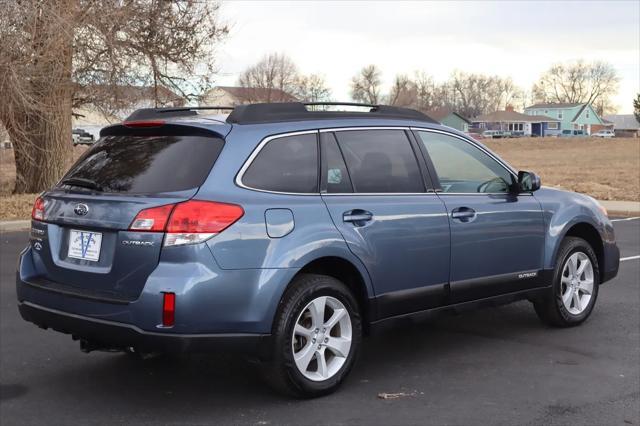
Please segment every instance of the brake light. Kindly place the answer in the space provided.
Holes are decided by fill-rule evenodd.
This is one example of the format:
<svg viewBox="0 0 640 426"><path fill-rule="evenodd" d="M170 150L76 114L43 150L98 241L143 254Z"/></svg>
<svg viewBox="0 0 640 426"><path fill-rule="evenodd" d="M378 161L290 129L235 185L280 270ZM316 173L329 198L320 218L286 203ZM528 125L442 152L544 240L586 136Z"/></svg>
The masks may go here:
<svg viewBox="0 0 640 426"><path fill-rule="evenodd" d="M198 200L192 200L181 203L165 205L142 210L136 216L129 228L130 231L160 232L167 232L164 245L169 246L197 243L204 241L221 232L233 224L244 215L244 211L240 205Z"/></svg>
<svg viewBox="0 0 640 426"><path fill-rule="evenodd" d="M34 205L32 209L32 219L35 220L42 221L44 220L45 208L45 204L44 200L40 197L37 197L34 203Z"/></svg>
<svg viewBox="0 0 640 426"><path fill-rule="evenodd" d="M128 230L137 231L162 232L165 230L166 224L173 208L174 208L175 204L171 204L147 209L145 209L139 212L130 226Z"/></svg>
<svg viewBox="0 0 640 426"><path fill-rule="evenodd" d="M162 322L162 327L170 327L174 326L175 322L175 301L176 297L175 293L170 293L168 292L163 294Z"/></svg>
<svg viewBox="0 0 640 426"><path fill-rule="evenodd" d="M244 215L244 211L240 205L197 200L190 200L176 205L168 221L166 231L165 246L169 246L202 242L223 231L234 223Z"/></svg>
<svg viewBox="0 0 640 426"><path fill-rule="evenodd" d="M124 127L135 128L147 128L160 127L164 125L166 121L160 120L142 120L138 121L129 121L123 122Z"/></svg>
<svg viewBox="0 0 640 426"><path fill-rule="evenodd" d="M238 205L205 201L192 200L177 204L170 218L167 228L167 232L171 233L182 232L196 232L219 233L228 227L244 215L243 208Z"/></svg>

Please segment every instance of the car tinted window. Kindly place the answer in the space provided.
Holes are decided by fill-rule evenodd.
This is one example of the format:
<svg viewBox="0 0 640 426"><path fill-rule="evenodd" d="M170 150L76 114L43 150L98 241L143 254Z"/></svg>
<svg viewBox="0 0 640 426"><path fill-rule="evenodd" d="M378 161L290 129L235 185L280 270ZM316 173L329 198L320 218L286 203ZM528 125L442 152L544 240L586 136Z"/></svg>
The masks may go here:
<svg viewBox="0 0 640 426"><path fill-rule="evenodd" d="M434 132L418 132L421 142L426 149L433 163L441 185L443 192L462 193L495 193L508 192L509 188L512 183L512 174L486 153L469 143L457 138Z"/></svg>
<svg viewBox="0 0 640 426"><path fill-rule="evenodd" d="M337 132L336 136L347 165L348 170L355 192L364 193L405 193L424 192L424 186L415 155L405 132L401 130L361 130Z"/></svg>
<svg viewBox="0 0 640 426"><path fill-rule="evenodd" d="M334 135L331 133L321 133L321 149L323 161L322 176L323 188L326 188L326 193L352 193L352 188L351 181L343 158Z"/></svg>
<svg viewBox="0 0 640 426"><path fill-rule="evenodd" d="M318 161L317 134L309 134L288 136L274 139L268 142L262 149L246 171L242 178L242 183L248 187L271 191L297 193L318 193Z"/></svg>
<svg viewBox="0 0 640 426"><path fill-rule="evenodd" d="M223 148L224 142L221 138L198 136L120 136L104 136L97 142L80 158L63 179L87 180L93 182L100 191L122 193L153 193L177 191L194 188L202 185Z"/></svg>

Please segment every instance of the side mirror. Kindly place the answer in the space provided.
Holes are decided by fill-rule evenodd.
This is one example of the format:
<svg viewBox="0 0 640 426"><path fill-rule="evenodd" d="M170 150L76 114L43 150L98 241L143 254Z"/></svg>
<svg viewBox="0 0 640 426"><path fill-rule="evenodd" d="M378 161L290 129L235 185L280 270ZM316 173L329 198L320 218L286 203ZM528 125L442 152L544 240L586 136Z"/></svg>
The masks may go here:
<svg viewBox="0 0 640 426"><path fill-rule="evenodd" d="M522 171L518 171L518 186L519 192L532 192L540 189L541 185L541 181L539 176L532 172Z"/></svg>

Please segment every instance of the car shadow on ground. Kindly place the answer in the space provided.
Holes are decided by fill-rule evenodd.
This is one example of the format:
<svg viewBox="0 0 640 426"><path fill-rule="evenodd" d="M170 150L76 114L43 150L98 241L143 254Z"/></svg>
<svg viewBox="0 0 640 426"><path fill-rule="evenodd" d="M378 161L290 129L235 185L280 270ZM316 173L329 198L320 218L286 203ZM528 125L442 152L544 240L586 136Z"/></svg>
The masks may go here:
<svg viewBox="0 0 640 426"><path fill-rule="evenodd" d="M205 406L216 406L228 409L242 407L248 399L252 401L252 407L292 401L274 392L261 380L258 367L238 357L227 355L194 355L178 357L162 356L145 360L136 359L121 353L93 353L85 356L96 358L46 372L47 381L66 383L64 391L72 400L82 400L89 391L99 396L103 404L126 397L127 404L134 404L142 409L157 410L169 399L173 408ZM360 358L351 375L340 392L356 391L370 382L380 382L419 363L422 374L428 375L457 356L469 357L475 349L468 336L517 342L522 334L543 333L545 328L539 322L528 302L522 303L452 316L444 316L430 321L392 329L364 340Z"/></svg>

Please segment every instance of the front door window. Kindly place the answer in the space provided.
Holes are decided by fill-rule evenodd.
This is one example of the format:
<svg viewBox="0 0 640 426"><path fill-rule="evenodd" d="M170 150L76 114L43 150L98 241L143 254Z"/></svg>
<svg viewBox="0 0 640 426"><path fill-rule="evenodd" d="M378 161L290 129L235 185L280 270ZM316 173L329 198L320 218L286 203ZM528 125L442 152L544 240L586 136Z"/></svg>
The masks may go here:
<svg viewBox="0 0 640 426"><path fill-rule="evenodd" d="M460 193L505 193L509 191L514 179L509 171L486 153L469 143L461 139L439 133L420 131L419 135L420 141L426 149L434 165L443 192Z"/></svg>

